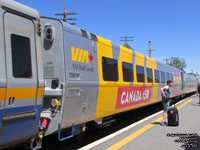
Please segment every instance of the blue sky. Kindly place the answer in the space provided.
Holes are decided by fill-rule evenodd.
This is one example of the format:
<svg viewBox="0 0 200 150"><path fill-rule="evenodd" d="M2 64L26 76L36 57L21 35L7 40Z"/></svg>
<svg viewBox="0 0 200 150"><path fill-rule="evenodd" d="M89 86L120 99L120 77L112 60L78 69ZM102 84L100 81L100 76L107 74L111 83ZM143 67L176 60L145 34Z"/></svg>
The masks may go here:
<svg viewBox="0 0 200 150"><path fill-rule="evenodd" d="M152 49L157 50L152 53L152 57L163 62L163 59L173 56L177 57L178 56L185 59L188 66L185 71L189 72L193 69L194 72L200 72L200 7L200 0L126 0L53 0L15 0L38 10L41 16L54 17L52 13L62 12L64 6L67 6L68 11L73 12L78 12L76 26L111 40L115 43L120 44L125 44L119 41L121 36L134 36L134 41L129 43L135 50L147 56L149 53L144 50L148 49L148 40L152 40Z"/></svg>

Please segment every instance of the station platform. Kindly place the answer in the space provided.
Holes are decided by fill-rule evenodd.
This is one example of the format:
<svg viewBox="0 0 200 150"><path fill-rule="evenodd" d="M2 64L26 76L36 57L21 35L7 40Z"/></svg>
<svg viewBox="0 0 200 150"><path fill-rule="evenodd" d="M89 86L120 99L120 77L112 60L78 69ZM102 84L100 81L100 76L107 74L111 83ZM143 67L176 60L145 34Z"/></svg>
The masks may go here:
<svg viewBox="0 0 200 150"><path fill-rule="evenodd" d="M162 126L160 123L162 119L162 111L161 111L146 118L114 133L110 135L92 143L79 149L80 150L119 150L117 149L124 150L191 150L200 150L200 104L198 104L198 96L193 96L185 99L177 103L176 106L179 110L179 126L174 127L170 126Z"/></svg>

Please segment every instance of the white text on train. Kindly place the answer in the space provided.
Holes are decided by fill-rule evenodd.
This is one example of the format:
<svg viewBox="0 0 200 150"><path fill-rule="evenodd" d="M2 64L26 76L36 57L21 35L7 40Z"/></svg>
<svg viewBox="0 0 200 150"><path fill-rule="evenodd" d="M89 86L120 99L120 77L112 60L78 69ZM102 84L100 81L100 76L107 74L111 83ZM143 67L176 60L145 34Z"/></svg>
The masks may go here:
<svg viewBox="0 0 200 150"><path fill-rule="evenodd" d="M140 101L144 101L148 99L149 99L149 90L147 89L143 91L139 90L133 90L129 92L123 91L121 97L121 104L133 103L134 102Z"/></svg>

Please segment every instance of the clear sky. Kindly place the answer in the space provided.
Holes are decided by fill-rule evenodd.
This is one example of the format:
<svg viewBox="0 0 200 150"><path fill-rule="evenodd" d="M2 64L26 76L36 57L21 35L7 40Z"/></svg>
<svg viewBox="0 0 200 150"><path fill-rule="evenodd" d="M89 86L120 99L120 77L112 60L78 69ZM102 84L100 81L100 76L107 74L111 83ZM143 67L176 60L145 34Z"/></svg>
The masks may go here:
<svg viewBox="0 0 200 150"><path fill-rule="evenodd" d="M76 22L78 27L108 39L118 44L125 44L119 41L121 36L134 36L134 41L129 43L133 48L135 50L145 55L149 55L146 49L148 49L148 40L152 40L152 49L157 50L152 53L152 57L162 62L164 58L168 58L172 56L183 58L186 60L187 65L186 72L191 72L192 68L194 72L200 72L200 0L15 0L38 10L41 16L55 17L52 15L63 11L64 6L66 6L68 11L78 13Z"/></svg>

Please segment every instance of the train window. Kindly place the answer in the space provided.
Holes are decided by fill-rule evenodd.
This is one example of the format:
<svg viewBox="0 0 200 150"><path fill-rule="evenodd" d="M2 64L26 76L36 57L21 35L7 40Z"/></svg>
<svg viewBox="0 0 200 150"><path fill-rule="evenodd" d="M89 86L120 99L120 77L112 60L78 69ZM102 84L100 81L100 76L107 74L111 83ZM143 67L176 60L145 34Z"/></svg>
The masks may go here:
<svg viewBox="0 0 200 150"><path fill-rule="evenodd" d="M118 81L118 64L117 60L104 57L102 57L102 61L103 77L104 81Z"/></svg>
<svg viewBox="0 0 200 150"><path fill-rule="evenodd" d="M153 83L153 76L152 69L148 68L146 69L147 73L147 80L149 83Z"/></svg>
<svg viewBox="0 0 200 150"><path fill-rule="evenodd" d="M161 71L161 83L165 83L165 72Z"/></svg>
<svg viewBox="0 0 200 150"><path fill-rule="evenodd" d="M11 44L12 56L12 60L13 76L16 78L30 78L32 75L31 58L30 40L28 37L20 36L22 35L11 34Z"/></svg>
<svg viewBox="0 0 200 150"><path fill-rule="evenodd" d="M137 81L138 82L144 82L145 81L144 74L144 67L136 65Z"/></svg>
<svg viewBox="0 0 200 150"><path fill-rule="evenodd" d="M167 80L171 79L169 77L169 73L167 71L166 76L166 80Z"/></svg>
<svg viewBox="0 0 200 150"><path fill-rule="evenodd" d="M124 62L122 62L123 76L123 80L126 82L133 82L133 64L128 63Z"/></svg>
<svg viewBox="0 0 200 150"><path fill-rule="evenodd" d="M173 75L174 74L170 73L170 80L173 81Z"/></svg>
<svg viewBox="0 0 200 150"><path fill-rule="evenodd" d="M159 70L154 70L155 78L155 83L160 83L160 77Z"/></svg>

